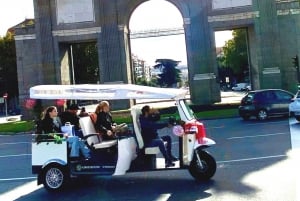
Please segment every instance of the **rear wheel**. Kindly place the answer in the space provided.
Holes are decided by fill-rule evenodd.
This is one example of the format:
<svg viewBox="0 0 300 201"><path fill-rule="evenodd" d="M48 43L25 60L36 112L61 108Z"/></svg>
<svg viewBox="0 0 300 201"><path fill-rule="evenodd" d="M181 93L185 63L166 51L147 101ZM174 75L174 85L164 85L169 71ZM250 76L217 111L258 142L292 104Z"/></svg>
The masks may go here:
<svg viewBox="0 0 300 201"><path fill-rule="evenodd" d="M245 120L245 121L250 119L250 116L244 115L246 116L242 116L243 120Z"/></svg>
<svg viewBox="0 0 300 201"><path fill-rule="evenodd" d="M258 111L257 115L257 119L261 121L266 120L268 118L268 114L266 110L262 109Z"/></svg>
<svg viewBox="0 0 300 201"><path fill-rule="evenodd" d="M214 158L208 153L202 150L195 150L195 152L193 158L189 167L189 171L190 173L196 180L201 181L209 180L215 173L216 171L216 162ZM201 162L199 162L197 155L197 151Z"/></svg>
<svg viewBox="0 0 300 201"><path fill-rule="evenodd" d="M300 122L300 116L295 116L295 119Z"/></svg>
<svg viewBox="0 0 300 201"><path fill-rule="evenodd" d="M56 165L50 165L44 170L43 179L43 184L46 189L50 191L58 191L62 189L65 185L67 181L67 176L65 168L63 166L55 164Z"/></svg>

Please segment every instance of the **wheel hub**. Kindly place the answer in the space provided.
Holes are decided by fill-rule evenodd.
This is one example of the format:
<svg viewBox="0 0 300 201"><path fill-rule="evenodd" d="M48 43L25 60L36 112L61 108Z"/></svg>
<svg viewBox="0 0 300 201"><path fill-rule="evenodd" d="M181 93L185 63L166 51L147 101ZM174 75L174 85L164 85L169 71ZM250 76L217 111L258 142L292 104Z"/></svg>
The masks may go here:
<svg viewBox="0 0 300 201"><path fill-rule="evenodd" d="M200 172L205 172L208 168L208 167L207 163L203 160L201 160L201 165L200 163L197 159L197 163L198 169Z"/></svg>
<svg viewBox="0 0 300 201"><path fill-rule="evenodd" d="M46 174L46 181L49 187L53 188L53 189L57 188L61 186L63 181L63 174L60 170L56 168L51 168L53 169L49 169Z"/></svg>

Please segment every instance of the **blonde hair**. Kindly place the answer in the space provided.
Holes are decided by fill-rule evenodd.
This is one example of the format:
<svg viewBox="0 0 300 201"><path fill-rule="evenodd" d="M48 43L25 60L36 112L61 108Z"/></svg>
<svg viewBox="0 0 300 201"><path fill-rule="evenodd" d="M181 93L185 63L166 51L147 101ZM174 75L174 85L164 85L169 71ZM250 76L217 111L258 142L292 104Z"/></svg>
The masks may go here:
<svg viewBox="0 0 300 201"><path fill-rule="evenodd" d="M104 107L109 106L109 102L107 101L101 101L97 106L95 112L97 114L101 112L102 112Z"/></svg>

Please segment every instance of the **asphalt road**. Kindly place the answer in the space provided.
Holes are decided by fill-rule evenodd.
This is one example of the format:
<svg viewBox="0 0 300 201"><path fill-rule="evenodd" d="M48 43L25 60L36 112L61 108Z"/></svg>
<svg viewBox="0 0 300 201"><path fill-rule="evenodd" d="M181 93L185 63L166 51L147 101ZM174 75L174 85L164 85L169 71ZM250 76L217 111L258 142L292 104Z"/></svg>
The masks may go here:
<svg viewBox="0 0 300 201"><path fill-rule="evenodd" d="M248 200L281 201L295 201L300 200L299 193L300 188L299 166L299 156L296 151L291 152L291 146L295 150L300 147L295 134L300 133L300 125L292 119L272 119L266 122L250 121L243 121L238 118L228 119L208 120L204 121L207 128L207 134L216 141L217 145L208 149L216 159L218 165L216 174L210 181L203 183L195 182L186 170L179 170L152 172L133 173L120 177L98 177L76 180L63 192L52 194L48 193L41 185L37 187L35 176L31 174L31 153L30 136L0 136L0 201L18 200L22 201L49 200L78 200L137 201L141 200L158 201L187 201L200 200L219 201L228 200L233 201Z"/></svg>

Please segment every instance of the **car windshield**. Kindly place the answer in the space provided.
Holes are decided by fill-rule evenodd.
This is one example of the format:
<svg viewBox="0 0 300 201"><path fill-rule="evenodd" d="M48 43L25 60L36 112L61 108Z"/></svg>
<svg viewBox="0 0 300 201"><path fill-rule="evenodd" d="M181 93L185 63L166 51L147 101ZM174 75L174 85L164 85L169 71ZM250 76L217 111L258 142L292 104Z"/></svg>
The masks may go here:
<svg viewBox="0 0 300 201"><path fill-rule="evenodd" d="M254 94L256 93L250 93L252 92L248 93L248 95L246 97L245 101L248 102L252 101L254 97Z"/></svg>

